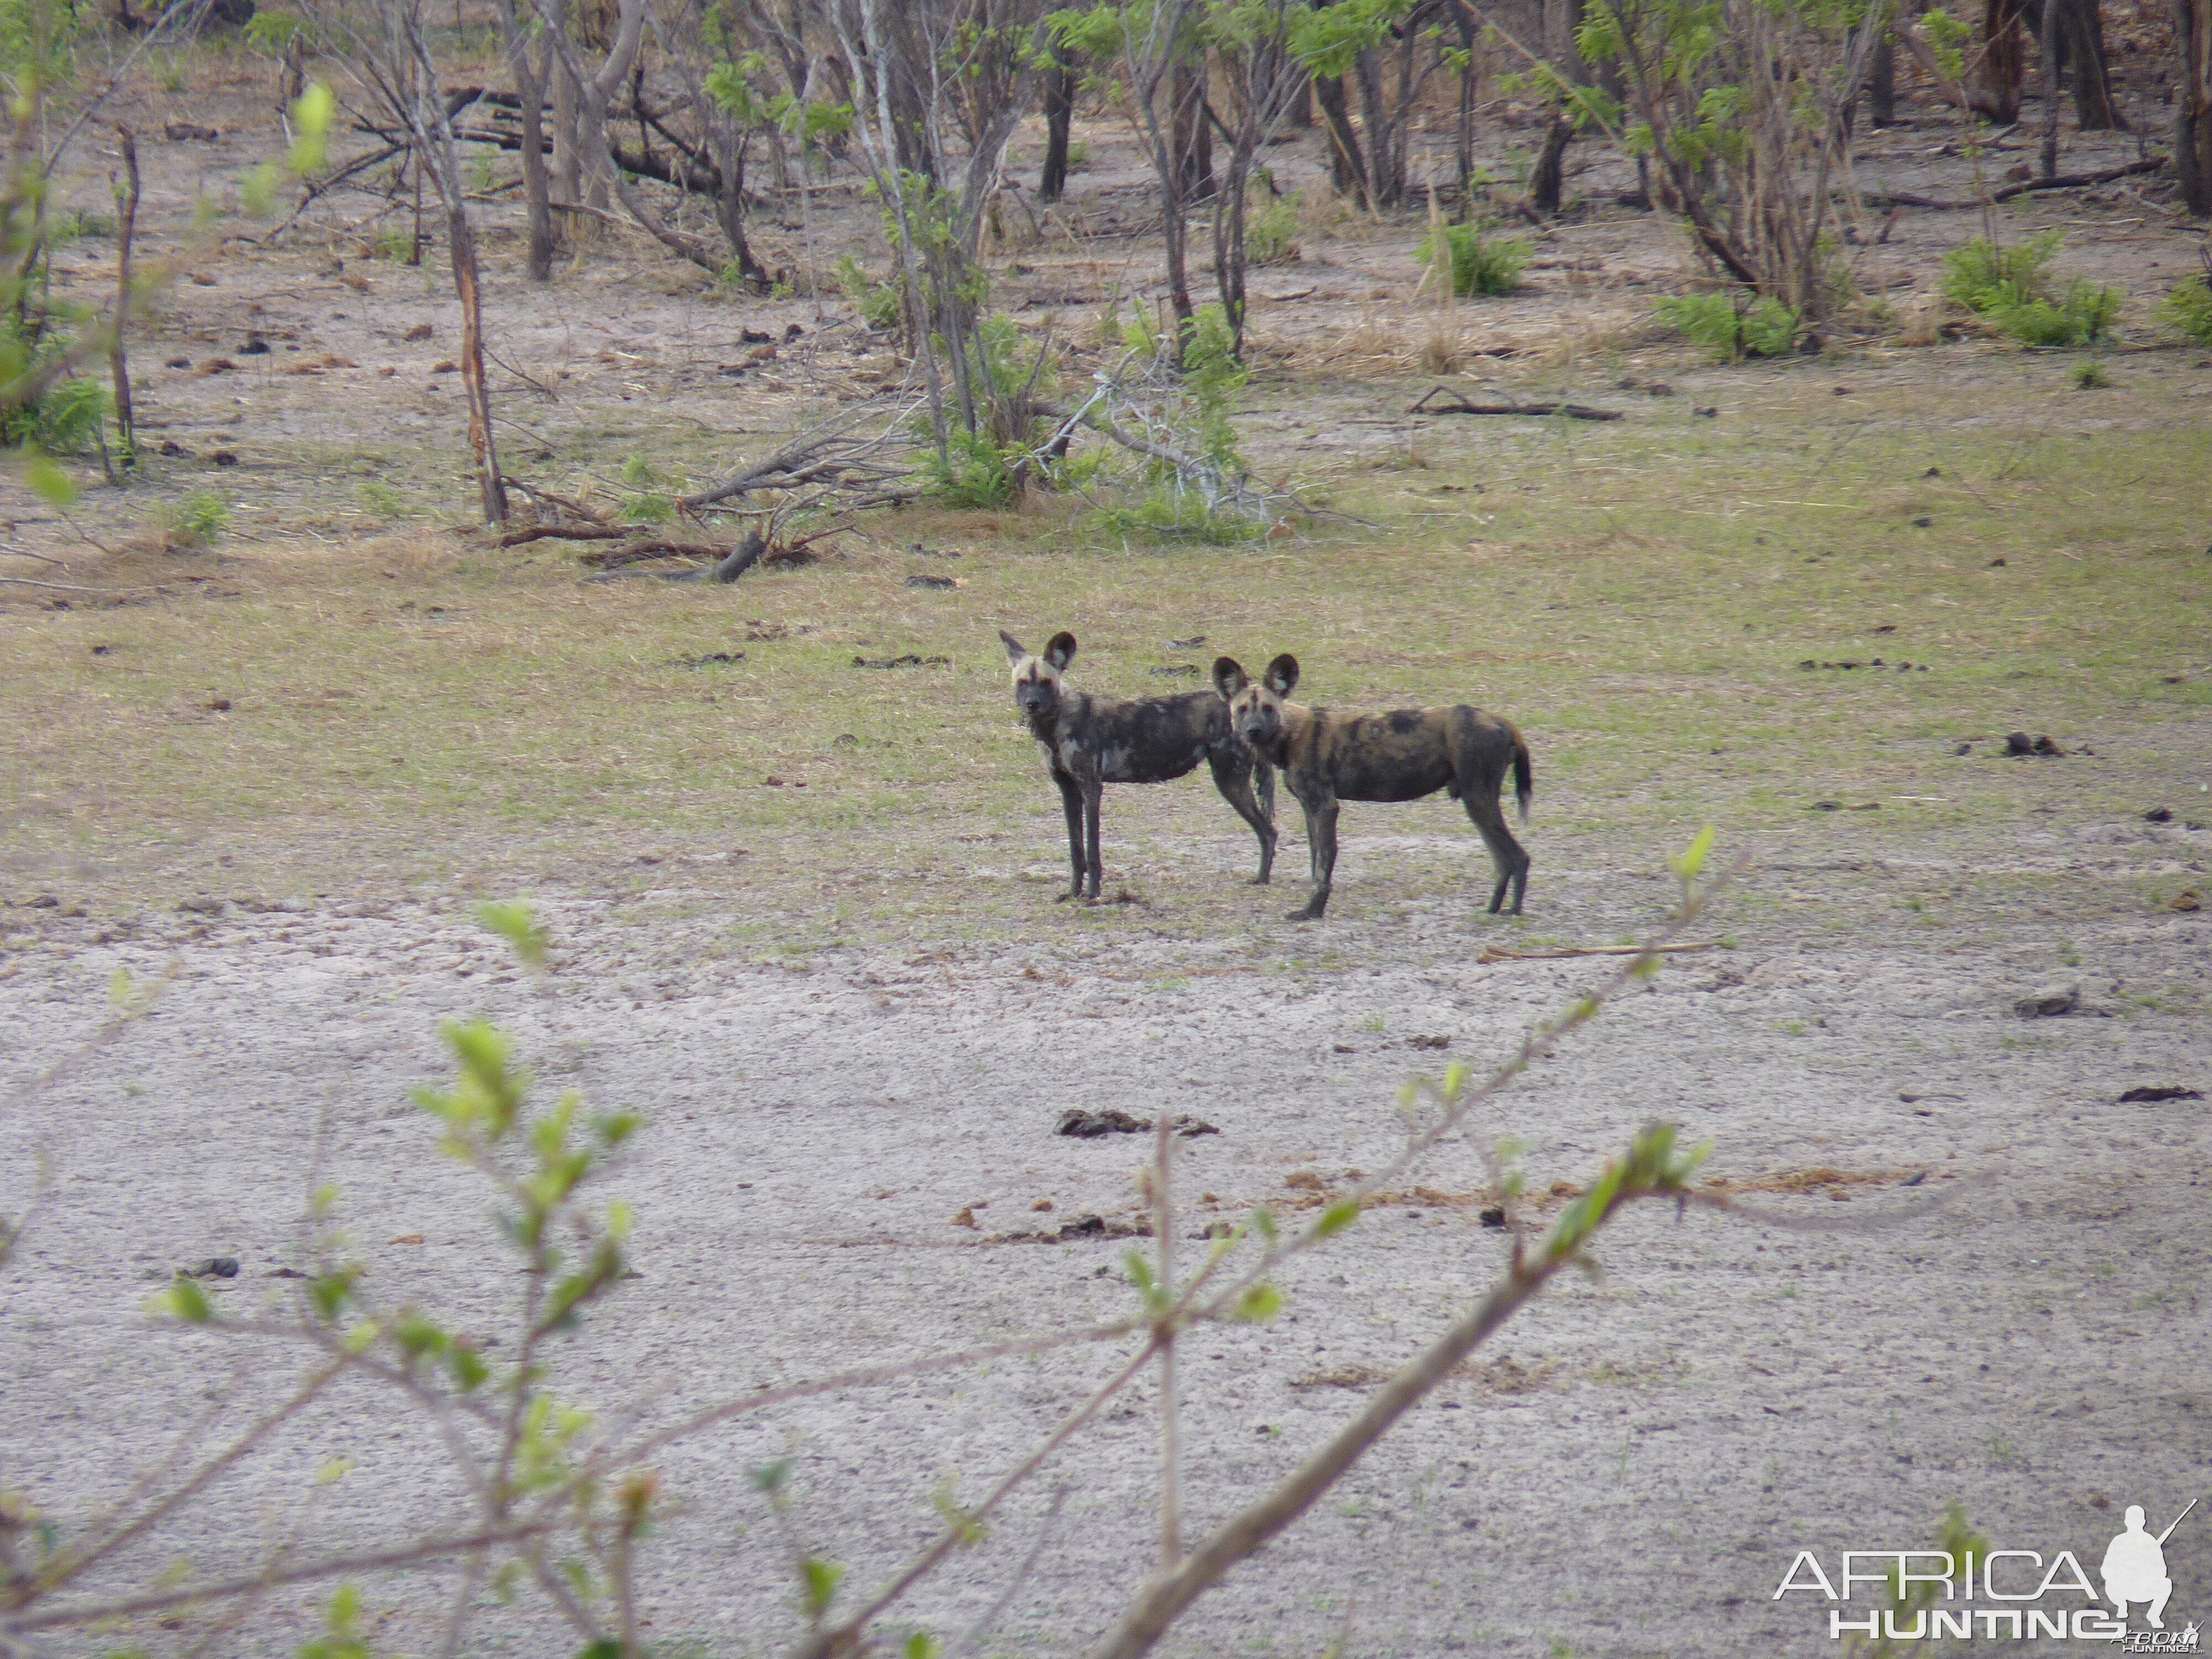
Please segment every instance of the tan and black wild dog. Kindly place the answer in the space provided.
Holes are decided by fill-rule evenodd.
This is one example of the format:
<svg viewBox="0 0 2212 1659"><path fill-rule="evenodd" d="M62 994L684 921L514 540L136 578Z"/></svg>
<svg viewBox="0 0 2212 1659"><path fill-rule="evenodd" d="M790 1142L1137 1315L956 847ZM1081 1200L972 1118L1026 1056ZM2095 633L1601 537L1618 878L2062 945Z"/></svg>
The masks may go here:
<svg viewBox="0 0 2212 1659"><path fill-rule="evenodd" d="M1234 730L1260 759L1282 770L1288 789L1304 808L1311 860L1311 889L1308 902L1291 920L1319 920L1329 901L1337 850L1337 823L1340 801L1401 802L1426 797L1442 787L1460 799L1491 854L1497 877L1488 911L1498 914L1511 889L1511 913L1520 914L1530 858L1507 828L1499 798L1509 769L1514 775L1521 817L1525 823L1533 787L1528 745L1510 721L1465 704L1353 716L1287 701L1301 674L1297 659L1286 653L1272 660L1261 681L1253 682L1237 661L1224 656L1213 665L1213 685L1228 707Z"/></svg>
<svg viewBox="0 0 2212 1659"><path fill-rule="evenodd" d="M1275 845L1273 769L1235 738L1227 706L1208 691L1154 699L1120 700L1067 689L1061 677L1078 650L1075 637L1066 631L1054 635L1040 658L1003 631L1000 633L1010 661L1015 703L1042 752L1064 805L1072 870L1069 898L1099 897L1101 878L1100 810L1103 783L1150 783L1181 778L1206 760L1220 793L1251 828L1260 842L1261 860L1255 885L1269 882Z"/></svg>

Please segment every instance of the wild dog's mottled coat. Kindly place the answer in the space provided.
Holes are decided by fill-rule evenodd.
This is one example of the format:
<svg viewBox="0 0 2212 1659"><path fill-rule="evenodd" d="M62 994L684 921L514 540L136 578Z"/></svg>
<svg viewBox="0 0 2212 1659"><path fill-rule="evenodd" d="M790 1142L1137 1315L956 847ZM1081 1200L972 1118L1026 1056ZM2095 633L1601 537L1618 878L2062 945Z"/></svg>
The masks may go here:
<svg viewBox="0 0 2212 1659"><path fill-rule="evenodd" d="M1292 920L1321 919L1330 896L1337 849L1336 829L1340 801L1407 802L1445 789L1459 799L1489 849L1498 878L1488 909L1498 914L1511 889L1511 913L1520 913L1530 859L1508 828L1498 799L1509 769L1515 778L1521 817L1525 823L1532 790L1529 753L1521 736L1509 721L1472 707L1426 708L1351 716L1287 702L1301 671L1287 653L1273 660L1261 681L1253 682L1236 660L1224 656L1214 665L1213 684L1230 710L1235 732L1260 758L1282 769L1288 788L1304 808L1312 865L1312 885L1308 902Z"/></svg>
<svg viewBox="0 0 2212 1659"><path fill-rule="evenodd" d="M1179 778L1206 760L1219 793L1250 826L1261 844L1258 885L1269 882L1276 838L1273 824L1273 769L1236 739L1226 706L1209 691L1155 699L1119 700L1072 690L1060 678L1078 649L1072 633L1056 634L1041 658L1001 631L1010 662L1016 702L1061 794L1068 835L1072 875L1068 897L1100 896L1100 807L1103 783L1149 783Z"/></svg>

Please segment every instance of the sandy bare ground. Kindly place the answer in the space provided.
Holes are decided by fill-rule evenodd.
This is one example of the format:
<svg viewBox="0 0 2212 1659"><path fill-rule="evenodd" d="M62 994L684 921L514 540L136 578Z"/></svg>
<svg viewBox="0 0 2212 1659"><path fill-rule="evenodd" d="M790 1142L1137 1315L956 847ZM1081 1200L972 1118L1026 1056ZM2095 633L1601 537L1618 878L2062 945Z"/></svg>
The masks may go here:
<svg viewBox="0 0 2212 1659"><path fill-rule="evenodd" d="M1449 885L1410 915L1377 921L1345 889L1322 947L1258 894L1249 937L1098 945L1065 909L1017 939L771 969L702 957L726 899L647 929L599 896L550 902L562 964L548 989L517 975L458 908L361 904L142 916L131 939L96 920L20 908L0 1026L13 1085L90 1030L112 968L174 974L157 1011L61 1086L0 1119L5 1203L18 1206L42 1158L55 1185L0 1293L0 1428L9 1479L70 1528L191 1425L210 1444L298 1369L299 1358L146 1328L137 1310L175 1267L235 1254L226 1311L282 1295L317 1139L374 1285L491 1333L517 1293L474 1180L441 1156L406 1091L445 1074L434 1022L479 1012L517 1034L542 1080L651 1117L617 1186L640 1210L636 1279L558 1359L563 1396L610 1413L644 1397L648 1418L870 1358L916 1354L1127 1310L1121 1243L994 1243L993 1234L1136 1210L1140 1140L1056 1138L1066 1106L1197 1112L1221 1130L1181 1150L1188 1230L1384 1160L1402 1135L1392 1097L1407 1075L1490 1055L1604 972L1602 959L1477 963L1481 933ZM2098 1559L2130 1503L2163 1522L2212 1482L2204 1207L2212 1146L2205 1103L2119 1103L2133 1085L2212 1087L2204 916L2142 903L2136 879L2202 870L2212 834L2110 810L1856 856L1770 855L1714 921L1735 947L1690 955L1537 1068L1472 1139L1526 1138L1534 1188L1587 1177L1640 1120L1664 1115L1719 1145L1711 1168L1778 1216L1857 1224L1942 1198L1909 1220L1810 1233L1710 1215L1634 1214L1602 1243L1603 1280L1563 1285L1174 1634L1172 1651L1397 1654L1751 1655L1833 1652L1821 1606L1770 1599L1796 1551L1923 1546L1953 1499L2001 1546ZM873 1584L935 1530L929 1490L948 1475L972 1498L1109 1370L1095 1351L817 1401L690 1445L665 1466L683 1510L653 1547L650 1636L672 1653L767 1653L794 1629L785 1559L745 1467L793 1455L800 1533ZM1457 1145L1291 1279L1285 1318L1190 1344L1187 1462L1192 1528L1203 1530L1285 1471L1487 1280L1503 1246L1478 1220L1479 1150ZM462 1510L427 1428L339 1395L301 1419L168 1536L116 1562L110 1583L246 1569L280 1540L309 1552L372 1541ZM1147 1386L1077 1442L993 1537L911 1601L914 1622L953 1632L999 1595L1060 1485L1063 1520L984 1650L1071 1653L1103 1626L1150 1563L1155 1422ZM1561 936L1601 938L1660 910L1668 888L1583 848L1546 861L1541 834L1532 905ZM427 1651L449 1578L369 1583L383 1649ZM2190 1522L2168 1546L2177 1614L2212 1613L2212 1533ZM289 1653L317 1617L307 1594L277 1595L228 1651ZM534 1612L488 1609L473 1651L566 1651ZM2055 981L2081 985L2075 1013L2025 1020L2014 999ZM1225 826L1182 879L1230 879L1247 854ZM1348 869L1393 846L1374 811L1346 839ZM147 1626L104 1638L164 1652L191 1635ZM1897 903L1928 893L1943 926Z"/></svg>

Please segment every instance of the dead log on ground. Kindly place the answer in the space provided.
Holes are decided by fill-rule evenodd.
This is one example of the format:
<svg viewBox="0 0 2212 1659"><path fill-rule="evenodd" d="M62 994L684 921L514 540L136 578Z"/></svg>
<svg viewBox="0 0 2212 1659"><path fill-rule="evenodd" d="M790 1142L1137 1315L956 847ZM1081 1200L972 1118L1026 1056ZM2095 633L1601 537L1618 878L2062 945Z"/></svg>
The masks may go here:
<svg viewBox="0 0 2212 1659"><path fill-rule="evenodd" d="M1526 404L1518 402L1475 403L1446 387L1438 385L1408 408L1407 414L1420 413L1478 416L1563 416L1591 421L1614 421L1622 418L1622 412L1571 403ZM1452 403L1431 404L1439 395L1455 399Z"/></svg>
<svg viewBox="0 0 2212 1659"><path fill-rule="evenodd" d="M570 526L541 526L509 532L501 537L498 545L504 549L545 538L575 540L618 539L636 534L646 526L602 524Z"/></svg>
<svg viewBox="0 0 2212 1659"><path fill-rule="evenodd" d="M2124 178L2157 172L2167 165L2166 157L2154 157L2090 173L2069 174L2014 182L1990 193L1989 204L2000 204L2026 194L2094 186L2114 182ZM1942 200L1905 192L1868 191L1862 198L1869 205L1907 207L1944 211L1976 210L1985 204L1980 200Z"/></svg>

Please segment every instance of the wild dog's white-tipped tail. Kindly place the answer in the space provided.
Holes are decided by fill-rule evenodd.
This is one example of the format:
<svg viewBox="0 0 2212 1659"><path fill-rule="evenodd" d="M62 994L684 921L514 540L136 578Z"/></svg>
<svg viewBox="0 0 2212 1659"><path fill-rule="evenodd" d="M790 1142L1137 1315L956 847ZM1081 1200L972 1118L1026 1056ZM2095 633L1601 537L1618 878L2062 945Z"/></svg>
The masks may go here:
<svg viewBox="0 0 2212 1659"><path fill-rule="evenodd" d="M1516 736L1515 739L1513 765L1518 813L1521 821L1524 825L1528 822L1530 805L1533 794L1533 781L1531 759L1526 743Z"/></svg>

